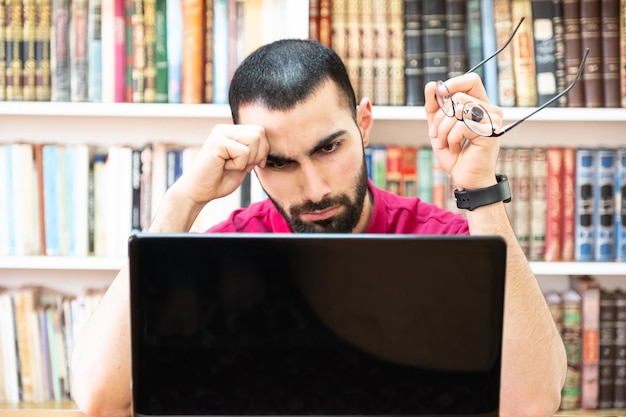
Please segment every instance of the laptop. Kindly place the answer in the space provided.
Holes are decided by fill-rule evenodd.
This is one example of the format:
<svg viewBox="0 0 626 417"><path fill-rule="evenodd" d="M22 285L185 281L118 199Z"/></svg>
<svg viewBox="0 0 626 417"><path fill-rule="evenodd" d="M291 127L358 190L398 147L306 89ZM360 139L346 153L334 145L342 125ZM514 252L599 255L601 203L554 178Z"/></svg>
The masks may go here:
<svg viewBox="0 0 626 417"><path fill-rule="evenodd" d="M133 414L141 416L498 416L506 245L500 237L456 236L285 234L142 234L129 238Z"/></svg>

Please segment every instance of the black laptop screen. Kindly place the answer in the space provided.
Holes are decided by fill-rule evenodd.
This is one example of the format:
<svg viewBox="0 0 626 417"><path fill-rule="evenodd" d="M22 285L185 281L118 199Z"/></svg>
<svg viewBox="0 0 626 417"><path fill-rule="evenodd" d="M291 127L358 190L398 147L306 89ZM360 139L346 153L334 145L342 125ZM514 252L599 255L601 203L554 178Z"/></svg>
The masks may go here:
<svg viewBox="0 0 626 417"><path fill-rule="evenodd" d="M187 235L140 235L130 240L133 408L138 415L498 415L505 244L498 238L387 236Z"/></svg>

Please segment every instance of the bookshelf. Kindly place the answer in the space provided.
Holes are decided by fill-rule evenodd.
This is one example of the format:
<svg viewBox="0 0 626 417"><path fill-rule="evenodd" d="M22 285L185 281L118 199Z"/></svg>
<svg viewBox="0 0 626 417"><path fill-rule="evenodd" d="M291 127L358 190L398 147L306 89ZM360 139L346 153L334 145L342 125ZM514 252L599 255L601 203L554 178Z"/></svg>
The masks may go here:
<svg viewBox="0 0 626 417"><path fill-rule="evenodd" d="M200 145L213 126L220 123L231 123L230 110L227 105L195 104L82 103L0 102L0 144L22 139L31 142L84 143L106 146L118 143L138 145L148 142L161 141L187 145ZM536 146L559 145L573 146L594 145L617 146L623 144L623 130L626 125L626 108L547 108L501 138L502 146ZM10 277L17 282L32 280L33 276L46 275L50 282L57 283L56 275L60 278L59 286L64 287L68 276L77 275L88 281L106 285L125 260L116 258L69 258L40 256L42 257L0 257L0 277ZM427 144L427 124L423 107L397 106L373 106L375 121L372 139L374 143ZM626 276L626 263L614 262L532 262L532 267L536 275L551 277L585 273L600 276ZM514 121L531 112L533 108L504 108L505 123Z"/></svg>

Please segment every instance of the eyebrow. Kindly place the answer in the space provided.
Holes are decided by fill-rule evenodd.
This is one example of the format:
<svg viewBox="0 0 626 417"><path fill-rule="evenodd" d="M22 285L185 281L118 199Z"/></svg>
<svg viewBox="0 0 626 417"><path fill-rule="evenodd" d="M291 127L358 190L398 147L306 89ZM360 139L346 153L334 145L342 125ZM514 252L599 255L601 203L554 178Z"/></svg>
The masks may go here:
<svg viewBox="0 0 626 417"><path fill-rule="evenodd" d="M311 156L326 146L330 144L339 137L343 135L348 131L345 130L341 130L334 132L321 139L307 152L307 156ZM289 163L296 162L294 159L276 154L270 154L265 158L272 163L277 164L285 164Z"/></svg>

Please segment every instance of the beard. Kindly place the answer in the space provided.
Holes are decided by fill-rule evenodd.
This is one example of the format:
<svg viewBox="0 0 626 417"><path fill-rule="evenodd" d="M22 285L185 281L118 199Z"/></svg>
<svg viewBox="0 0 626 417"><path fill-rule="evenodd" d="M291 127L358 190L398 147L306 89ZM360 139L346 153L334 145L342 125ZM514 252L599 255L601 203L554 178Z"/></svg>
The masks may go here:
<svg viewBox="0 0 626 417"><path fill-rule="evenodd" d="M308 201L302 204L290 208L288 212L280 205L268 194L268 197L291 228L296 233L351 233L358 223L361 217L368 188L368 178L365 159L363 159L363 163L359 172L355 179L355 183L352 189L354 190L354 197L352 200L347 193L343 193L326 198L318 202ZM342 213L330 218L314 222L305 222L300 217L301 213L306 212L319 211L338 205L342 205L345 209Z"/></svg>

